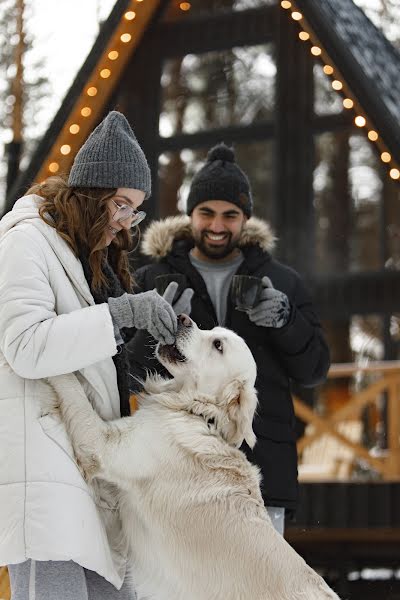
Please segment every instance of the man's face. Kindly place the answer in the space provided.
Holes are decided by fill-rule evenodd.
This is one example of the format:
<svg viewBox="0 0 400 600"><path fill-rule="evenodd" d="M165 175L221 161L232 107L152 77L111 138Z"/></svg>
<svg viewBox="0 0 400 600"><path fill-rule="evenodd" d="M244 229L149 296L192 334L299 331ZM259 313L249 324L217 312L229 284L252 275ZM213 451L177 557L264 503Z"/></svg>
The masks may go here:
<svg viewBox="0 0 400 600"><path fill-rule="evenodd" d="M201 203L195 207L191 215L192 233L196 247L205 258L217 260L229 257L237 247L242 231L247 219L242 210L234 204L223 200L209 200Z"/></svg>

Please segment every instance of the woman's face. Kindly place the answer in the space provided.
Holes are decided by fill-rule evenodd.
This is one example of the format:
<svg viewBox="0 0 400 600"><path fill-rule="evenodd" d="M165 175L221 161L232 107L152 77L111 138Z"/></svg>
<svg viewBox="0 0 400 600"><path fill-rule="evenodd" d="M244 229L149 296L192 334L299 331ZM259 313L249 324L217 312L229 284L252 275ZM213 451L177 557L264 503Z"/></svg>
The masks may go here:
<svg viewBox="0 0 400 600"><path fill-rule="evenodd" d="M109 220L106 232L106 245L109 246L120 230L124 229L129 230L135 222L135 212L139 206L144 202L145 194L143 191L131 188L118 188L114 196L108 200L107 204L109 213ZM124 212L127 215L125 219Z"/></svg>

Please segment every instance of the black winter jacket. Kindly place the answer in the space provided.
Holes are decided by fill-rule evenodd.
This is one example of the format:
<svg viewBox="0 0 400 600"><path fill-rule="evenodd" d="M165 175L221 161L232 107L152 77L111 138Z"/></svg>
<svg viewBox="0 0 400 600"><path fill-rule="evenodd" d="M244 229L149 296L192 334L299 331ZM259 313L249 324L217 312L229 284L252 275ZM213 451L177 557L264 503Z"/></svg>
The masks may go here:
<svg viewBox="0 0 400 600"><path fill-rule="evenodd" d="M259 403L253 427L258 440L252 452L247 446L243 448L250 460L260 466L263 480L262 488L265 505L295 509L297 501L297 458L294 428L295 417L291 395L291 382L309 387L323 382L329 367L329 352L309 296L299 276L295 271L272 258L268 250L273 247L274 238L267 224L254 217L247 222L240 244L245 259L237 272L258 277L268 276L276 289L280 290L288 296L292 306L290 322L281 329L273 329L255 325L248 318L246 313L235 311L229 299L225 326L233 330L243 338L253 353L258 369L256 385ZM143 243L143 251L157 261L153 264L144 266L135 273L138 291L145 291L155 288L155 276L168 273L182 273L186 275L188 287L194 288L191 317L201 329L212 329L217 323L216 314L202 277L189 261L188 254L193 245L188 217L173 217L152 224L146 232ZM138 332L128 346L132 375L145 377L145 369L162 369L152 355L153 340L144 332Z"/></svg>

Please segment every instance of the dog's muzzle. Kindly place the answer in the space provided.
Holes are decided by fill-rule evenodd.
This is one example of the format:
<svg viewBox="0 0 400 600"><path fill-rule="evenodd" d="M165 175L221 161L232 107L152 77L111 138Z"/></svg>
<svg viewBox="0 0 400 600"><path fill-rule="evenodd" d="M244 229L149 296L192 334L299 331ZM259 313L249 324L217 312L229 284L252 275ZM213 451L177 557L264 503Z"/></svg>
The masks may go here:
<svg viewBox="0 0 400 600"><path fill-rule="evenodd" d="M157 354L163 359L169 362L175 363L178 362L185 362L186 358L183 353L179 350L178 346L180 340L184 339L188 334L193 325L193 321L186 314L182 314L177 317L178 321L178 326L176 339L174 344L170 345L159 345L157 350Z"/></svg>

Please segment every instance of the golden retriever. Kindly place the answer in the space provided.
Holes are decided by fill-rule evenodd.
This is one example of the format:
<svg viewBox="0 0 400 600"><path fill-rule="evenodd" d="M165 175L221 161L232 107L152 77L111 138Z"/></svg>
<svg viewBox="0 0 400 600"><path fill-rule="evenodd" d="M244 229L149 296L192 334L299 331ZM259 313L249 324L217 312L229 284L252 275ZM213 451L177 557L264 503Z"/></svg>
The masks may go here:
<svg viewBox="0 0 400 600"><path fill-rule="evenodd" d="M155 353L174 378L169 381L155 376L147 379L137 412L133 416L106 423L93 411L77 379L72 375L54 377L49 380L57 394L60 410L79 462L87 478L100 477L118 488L122 525L128 546L132 580L139 600L331 600L339 598L275 530L264 506L259 487L260 477L258 468L250 463L238 448L244 440L252 447L255 443L252 421L257 401L255 388L256 366L251 353L244 341L232 331L218 327L208 331L201 331L188 316L180 315L176 343L172 346L158 346Z"/></svg>

